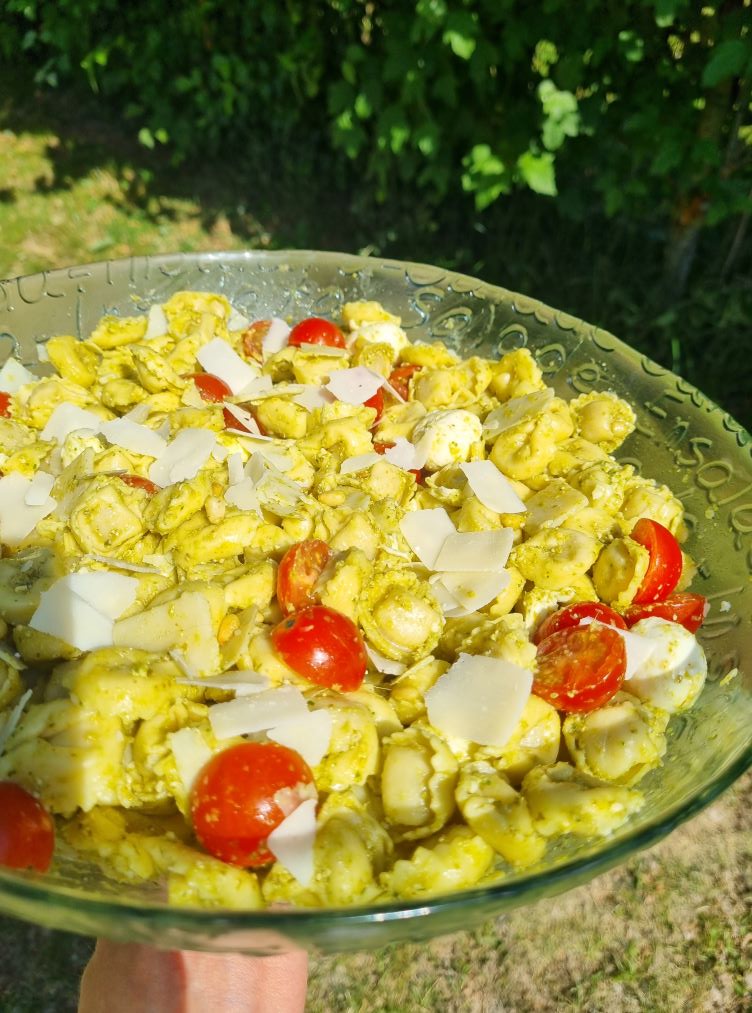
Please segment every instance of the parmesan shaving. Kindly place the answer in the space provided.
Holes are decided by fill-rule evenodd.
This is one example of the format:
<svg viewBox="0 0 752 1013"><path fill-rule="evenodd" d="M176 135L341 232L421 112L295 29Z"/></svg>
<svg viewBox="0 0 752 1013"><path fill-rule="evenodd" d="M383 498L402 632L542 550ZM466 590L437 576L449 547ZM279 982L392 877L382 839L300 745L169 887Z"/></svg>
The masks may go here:
<svg viewBox="0 0 752 1013"><path fill-rule="evenodd" d="M479 571L500 572L506 564L513 544L513 533L511 529L504 528L496 530L472 532L456 532L449 535L442 545L435 562L435 570L440 571Z"/></svg>
<svg viewBox="0 0 752 1013"><path fill-rule="evenodd" d="M353 456L345 459L340 466L340 474L346 474L363 470L372 466L380 461L380 455L374 452L368 452L363 454Z"/></svg>
<svg viewBox="0 0 752 1013"><path fill-rule="evenodd" d="M438 508L413 511L406 514L400 522L400 529L409 546L424 565L430 569L435 569L436 558L449 535L456 533L455 527L444 508Z"/></svg>
<svg viewBox="0 0 752 1013"><path fill-rule="evenodd" d="M338 370L332 374L325 388L339 400L354 405L359 405L364 403L374 396L383 385L384 379L381 375L366 367L357 366L353 368Z"/></svg>
<svg viewBox="0 0 752 1013"><path fill-rule="evenodd" d="M336 400L335 396L325 388L311 385L304 385L305 389L293 397L293 402L311 411L320 408L332 403Z"/></svg>
<svg viewBox="0 0 752 1013"><path fill-rule="evenodd" d="M27 384L33 382L39 378L32 373L19 361L12 357L7 359L0 369L0 391L7 393L14 393Z"/></svg>
<svg viewBox="0 0 752 1013"><path fill-rule="evenodd" d="M267 840L267 846L274 856L295 878L303 886L308 886L313 878L315 869L314 864L314 846L316 830L316 807L317 803L315 799L306 799L272 831Z"/></svg>
<svg viewBox="0 0 752 1013"><path fill-rule="evenodd" d="M298 752L309 766L313 767L319 764L329 749L333 724L331 712L325 707L283 722L267 730L267 738Z"/></svg>
<svg viewBox="0 0 752 1013"><path fill-rule="evenodd" d="M472 491L481 503L489 509L498 513L518 513L525 512L526 508L524 503L519 497L508 480L490 460L462 463L460 467L467 479Z"/></svg>
<svg viewBox="0 0 752 1013"><path fill-rule="evenodd" d="M166 449L149 468L149 479L162 487L195 477L200 469L209 458L216 443L216 435L208 430L193 428L187 428L179 431L175 438L169 443Z"/></svg>
<svg viewBox="0 0 752 1013"><path fill-rule="evenodd" d="M388 658L380 652L370 645L366 643L366 651L375 669L382 674L397 675L401 675L406 670L407 666L400 662Z"/></svg>
<svg viewBox="0 0 752 1013"><path fill-rule="evenodd" d="M27 506L37 507L44 506L47 502L55 481L54 476L40 470L33 477L24 497L24 501Z"/></svg>
<svg viewBox="0 0 752 1013"><path fill-rule="evenodd" d="M69 403L64 403L57 406L40 434L42 440L62 443L70 433L82 430L95 435L99 430L102 420L100 416Z"/></svg>
<svg viewBox="0 0 752 1013"><path fill-rule="evenodd" d="M262 348L264 359L280 351L287 345L289 336L291 329L287 323L282 319L277 317L270 318L270 325L267 331L262 338Z"/></svg>
<svg viewBox="0 0 752 1013"><path fill-rule="evenodd" d="M18 545L33 531L37 523L54 511L58 503L48 496L40 505L31 505L26 502L26 498L33 485L32 481L17 472L13 472L0 478L0 541L11 547ZM32 498L37 498L38 487L32 494Z"/></svg>
<svg viewBox="0 0 752 1013"><path fill-rule="evenodd" d="M253 435L261 435L258 425L252 414L239 406L225 401L224 408L234 419L240 423L239 429L244 429L249 433Z"/></svg>
<svg viewBox="0 0 752 1013"><path fill-rule="evenodd" d="M167 735L167 739L175 760L176 768L186 794L190 793L197 776L202 769L211 758L213 754L202 733L198 728L187 726Z"/></svg>
<svg viewBox="0 0 752 1013"><path fill-rule="evenodd" d="M157 458L164 453L167 447L167 443L165 439L148 427L129 419L120 418L101 424L100 431L109 443L135 453Z"/></svg>
<svg viewBox="0 0 752 1013"><path fill-rule="evenodd" d="M425 694L429 721L442 733L482 745L504 747L518 725L532 688L532 672L500 658L476 656L461 653L458 659Z"/></svg>
<svg viewBox="0 0 752 1013"><path fill-rule="evenodd" d="M199 349L196 356L197 360L207 372L223 381L230 389L233 395L237 395L258 377L259 371L241 358L227 342L220 338L215 338Z"/></svg>
<svg viewBox="0 0 752 1013"><path fill-rule="evenodd" d="M216 704L209 708L208 716L213 731L218 740L267 730L291 720L302 718L309 713L305 699L298 688L291 686L281 686L246 697L242 697L228 702Z"/></svg>
<svg viewBox="0 0 752 1013"><path fill-rule="evenodd" d="M147 341L167 334L169 329L168 321L162 305L158 304L154 304L149 308L147 320L147 326L143 340Z"/></svg>
<svg viewBox="0 0 752 1013"><path fill-rule="evenodd" d="M113 568L145 574L160 574L162 571L155 566L135 564L112 557L91 553L83 555L82 560L87 561L98 562Z"/></svg>
<svg viewBox="0 0 752 1013"><path fill-rule="evenodd" d="M462 611L450 611L452 616L476 612L492 601L505 590L511 579L509 571L503 570L499 572L447 572L441 573L439 578L440 582Z"/></svg>

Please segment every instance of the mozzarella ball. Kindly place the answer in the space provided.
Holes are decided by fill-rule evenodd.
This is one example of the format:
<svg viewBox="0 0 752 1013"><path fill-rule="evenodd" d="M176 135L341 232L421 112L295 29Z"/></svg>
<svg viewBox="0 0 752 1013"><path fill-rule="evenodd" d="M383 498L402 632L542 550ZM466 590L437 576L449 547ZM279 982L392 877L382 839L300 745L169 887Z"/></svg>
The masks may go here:
<svg viewBox="0 0 752 1013"><path fill-rule="evenodd" d="M467 461L473 444L482 439L482 425L478 417L468 410L460 409L441 409L429 413L416 424L411 440L427 453L425 468L431 472L452 463Z"/></svg>
<svg viewBox="0 0 752 1013"><path fill-rule="evenodd" d="M685 710L692 706L703 688L707 674L707 659L695 636L679 624L657 617L650 617L636 622L631 631L655 642L655 649L626 685L628 691L650 705L672 713Z"/></svg>

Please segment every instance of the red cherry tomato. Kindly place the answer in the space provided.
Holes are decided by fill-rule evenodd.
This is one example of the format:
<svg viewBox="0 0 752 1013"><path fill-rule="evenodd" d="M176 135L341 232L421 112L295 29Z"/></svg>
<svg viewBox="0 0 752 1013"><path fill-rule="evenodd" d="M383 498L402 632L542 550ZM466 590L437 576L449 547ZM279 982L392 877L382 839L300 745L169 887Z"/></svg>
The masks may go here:
<svg viewBox="0 0 752 1013"><path fill-rule="evenodd" d="M409 400L409 380L421 367L415 364L406 364L397 367L393 370L388 379L390 384L404 400Z"/></svg>
<svg viewBox="0 0 752 1013"><path fill-rule="evenodd" d="M0 865L15 869L32 869L42 873L48 870L52 860L55 836L54 824L51 816L40 802L16 783L0 781Z"/></svg>
<svg viewBox="0 0 752 1013"><path fill-rule="evenodd" d="M149 479L141 476L130 474L123 474L118 477L129 487L145 490L151 496L156 495L159 491L159 487Z"/></svg>
<svg viewBox="0 0 752 1013"><path fill-rule="evenodd" d="M606 605L600 602L586 601L567 605L559 609L545 618L538 627L533 637L533 643L538 644L552 634L562 629L581 625L584 619L591 619L623 629L627 629L627 625L621 615Z"/></svg>
<svg viewBox="0 0 752 1013"><path fill-rule="evenodd" d="M310 317L300 322L293 327L288 338L288 345L293 346L299 346L305 344L324 345L332 347L346 348L345 338L340 328L328 320L318 317Z"/></svg>
<svg viewBox="0 0 752 1013"><path fill-rule="evenodd" d="M315 796L312 771L298 753L277 743L243 742L215 754L198 774L191 798L191 810L195 835L208 852L225 862L242 867L255 867L268 864L275 859L266 844L269 835L299 802ZM292 805L288 807L283 800L285 795Z"/></svg>
<svg viewBox="0 0 752 1013"><path fill-rule="evenodd" d="M9 393L0 391L0 417L11 418L10 407L11 398Z"/></svg>
<svg viewBox="0 0 752 1013"><path fill-rule="evenodd" d="M246 357L261 363L263 359L263 339L268 332L271 326L271 320L265 319L253 321L243 333L241 340L242 350Z"/></svg>
<svg viewBox="0 0 752 1013"><path fill-rule="evenodd" d="M277 625L271 635L273 646L284 662L297 673L316 684L346 692L358 689L363 682L367 665L367 656L364 643L357 626L345 615L324 605L316 604L302 609Z"/></svg>
<svg viewBox="0 0 752 1013"><path fill-rule="evenodd" d="M634 604L652 603L666 598L675 588L680 578L683 564L681 549L677 540L669 530L658 522L648 518L640 518L631 531L631 537L649 551L650 557L647 572L633 600Z"/></svg>
<svg viewBox="0 0 752 1013"><path fill-rule="evenodd" d="M626 650L623 638L614 630L604 626L588 625L564 628L548 636L538 647L532 692L562 712L586 712L602 706L618 691L623 682L626 669Z"/></svg>
<svg viewBox="0 0 752 1013"><path fill-rule="evenodd" d="M670 595L662 601L628 606L624 613L624 617L629 628L642 619L656 616L679 624L692 633L696 632L701 626L707 613L707 599L702 595L686 592Z"/></svg>
<svg viewBox="0 0 752 1013"><path fill-rule="evenodd" d="M384 442L374 441L373 446L373 451L384 456L385 451L395 446L394 442ZM408 469L410 474L414 476L417 483L421 484L423 481L423 474L421 469Z"/></svg>
<svg viewBox="0 0 752 1013"><path fill-rule="evenodd" d="M287 614L295 612L316 602L315 586L331 555L329 547L323 540L312 539L298 543L287 550L280 563L277 574L277 598L282 611Z"/></svg>
<svg viewBox="0 0 752 1013"><path fill-rule="evenodd" d="M193 380L203 400L212 403L219 403L232 394L231 390L227 384L219 378L209 373L196 373L194 374L189 374L188 378Z"/></svg>
<svg viewBox="0 0 752 1013"><path fill-rule="evenodd" d="M384 399L383 388L380 388L373 396L364 402L364 406L375 409L376 411L376 416L371 427L372 428L377 424L383 414L384 404Z"/></svg>

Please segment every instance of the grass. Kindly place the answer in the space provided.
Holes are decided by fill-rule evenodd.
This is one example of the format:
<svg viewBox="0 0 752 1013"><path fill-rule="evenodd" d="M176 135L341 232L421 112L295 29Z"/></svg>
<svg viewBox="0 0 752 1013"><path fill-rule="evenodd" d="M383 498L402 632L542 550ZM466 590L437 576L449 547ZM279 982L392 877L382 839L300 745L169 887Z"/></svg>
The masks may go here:
<svg viewBox="0 0 752 1013"><path fill-rule="evenodd" d="M178 250L307 247L337 249L438 262L533 295L608 328L690 378L751 427L752 365L748 354L752 291L741 260L735 276L721 279L716 268L729 237L721 231L707 236L692 288L679 302L667 303L660 287L661 233L628 223L561 223L552 204L528 197L480 217L464 204L429 212L410 194L386 208L370 205L364 187L348 189L345 172L321 173L315 144L292 154L261 151L246 160L173 169L165 159L144 152L95 105L74 95L59 99L34 94L0 79L0 277L110 257ZM468 932L429 943L312 960L308 1003L311 1013L454 1011L732 1011L752 1010L752 777L748 776L720 801L657 847L553 902L542 902ZM0 1013L64 1013L75 1010L78 978L93 945L87 940L0 918Z"/></svg>

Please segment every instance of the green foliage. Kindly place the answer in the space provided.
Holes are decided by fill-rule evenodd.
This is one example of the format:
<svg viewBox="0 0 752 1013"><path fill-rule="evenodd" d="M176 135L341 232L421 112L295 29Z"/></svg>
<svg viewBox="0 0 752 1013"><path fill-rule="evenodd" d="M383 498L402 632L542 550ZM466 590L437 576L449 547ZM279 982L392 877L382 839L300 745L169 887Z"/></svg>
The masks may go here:
<svg viewBox="0 0 752 1013"><path fill-rule="evenodd" d="M429 205L464 190L481 210L519 187L558 198L563 212L578 220L595 203L607 213L672 217L687 225L690 212L713 223L750 209L752 40L748 5L703 6L684 0L629 0L623 3L505 0L305 0L242 2L238 0L189 0L168 10L155 0L0 0L6 28L0 36L0 55L35 61L38 81L51 85L80 79L122 111L145 146L166 145L176 158L232 151L242 157L243 144L267 144L273 165L275 143L293 143L301 125L352 162L355 173L381 199L414 185Z"/></svg>

